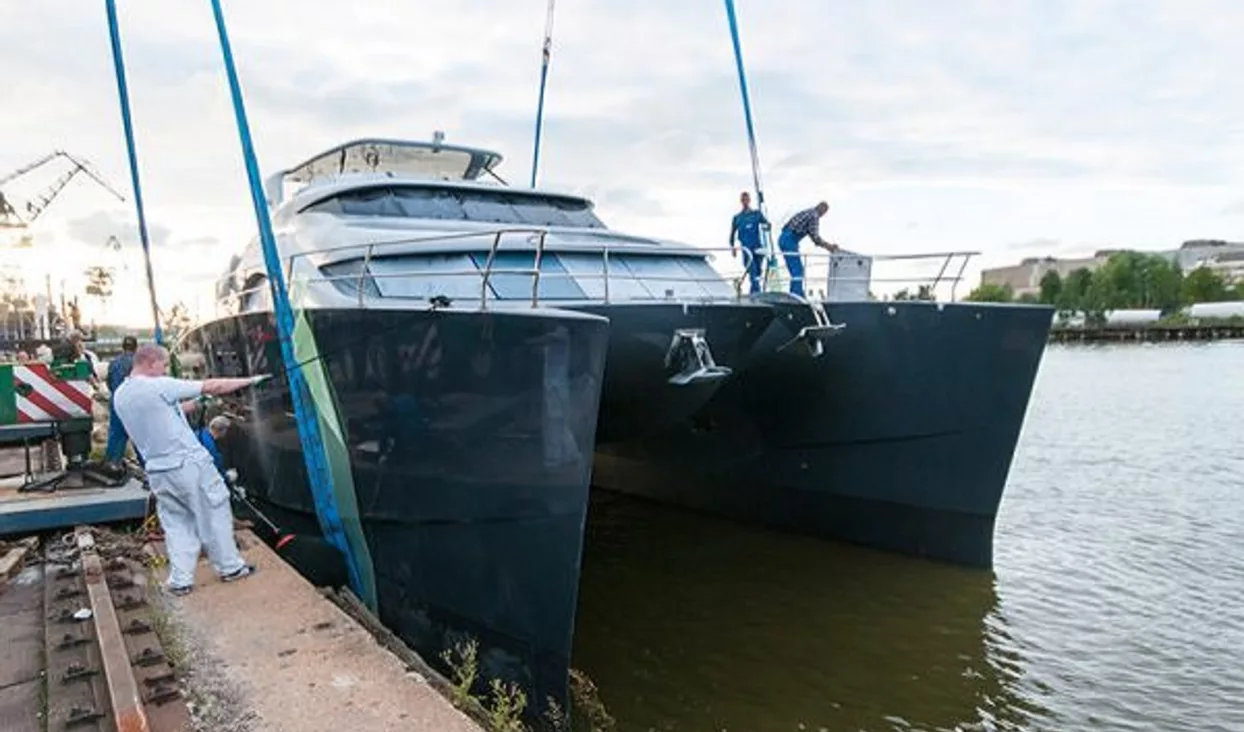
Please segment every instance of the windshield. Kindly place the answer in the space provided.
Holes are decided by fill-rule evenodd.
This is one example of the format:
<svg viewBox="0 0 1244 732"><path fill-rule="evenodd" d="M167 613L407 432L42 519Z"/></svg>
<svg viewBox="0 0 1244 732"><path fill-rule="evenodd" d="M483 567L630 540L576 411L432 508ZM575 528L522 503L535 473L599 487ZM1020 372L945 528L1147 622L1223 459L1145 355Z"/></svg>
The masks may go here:
<svg viewBox="0 0 1244 732"><path fill-rule="evenodd" d="M516 192L413 186L381 186L343 192L309 206L302 211L355 216L374 216L477 221L493 223L591 228L605 228L604 224L594 215L590 201L568 197L526 194Z"/></svg>
<svg viewBox="0 0 1244 732"><path fill-rule="evenodd" d="M386 173L438 179L476 179L485 168L493 167L500 159L499 155L481 150L431 145L400 141L362 140L331 149L286 172L289 181L306 183L323 176L336 176L349 173Z"/></svg>

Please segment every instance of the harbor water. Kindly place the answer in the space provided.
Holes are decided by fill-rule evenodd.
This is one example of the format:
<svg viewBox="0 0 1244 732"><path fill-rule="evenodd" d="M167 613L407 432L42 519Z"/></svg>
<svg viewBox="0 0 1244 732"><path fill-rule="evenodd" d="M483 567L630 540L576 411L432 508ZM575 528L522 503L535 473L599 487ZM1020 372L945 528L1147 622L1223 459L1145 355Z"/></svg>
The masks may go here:
<svg viewBox="0 0 1244 732"><path fill-rule="evenodd" d="M575 665L590 674L621 730L768 731L827 730L1244 730L1244 543L1244 342L1050 347L1044 357L998 521L993 571L968 570L822 541L785 536L598 491L591 506L576 635Z"/></svg>

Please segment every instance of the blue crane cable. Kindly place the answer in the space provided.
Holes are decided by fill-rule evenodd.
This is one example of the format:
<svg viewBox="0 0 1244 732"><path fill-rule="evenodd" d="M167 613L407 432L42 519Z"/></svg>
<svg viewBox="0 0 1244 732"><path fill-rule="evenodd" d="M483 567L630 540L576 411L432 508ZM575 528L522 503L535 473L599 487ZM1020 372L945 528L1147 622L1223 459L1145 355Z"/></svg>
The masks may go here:
<svg viewBox="0 0 1244 732"><path fill-rule="evenodd" d="M554 0L549 0L547 8L546 24L542 52L542 63L533 151L533 159L531 173L531 188L536 187L539 160L545 94L548 72L551 59L551 48L554 11Z"/></svg>
<svg viewBox="0 0 1244 732"><path fill-rule="evenodd" d="M370 582L366 582L356 553L349 540L338 508L315 405L311 400L304 374L295 358L292 336L295 324L292 308L289 301L255 152L220 1L211 0L233 104L252 201L259 230L259 236L272 295L281 352L293 404L298 434L320 525L326 539L345 556L352 588L356 594L374 609L375 601Z"/></svg>
<svg viewBox="0 0 1244 732"><path fill-rule="evenodd" d="M752 168L753 180L756 191L758 208L767 219L764 194L761 180L760 163L742 54L737 21L733 0L724 0L731 35L743 105ZM763 244L768 255L768 270L776 266L776 252L768 229L762 227Z"/></svg>
<svg viewBox="0 0 1244 732"><path fill-rule="evenodd" d="M154 341L160 345L164 344L150 252L150 245L140 182L140 176L120 36L115 0L106 0L105 4L108 22L123 125L126 142L131 179L135 202L141 245L143 250L146 274L154 325Z"/></svg>

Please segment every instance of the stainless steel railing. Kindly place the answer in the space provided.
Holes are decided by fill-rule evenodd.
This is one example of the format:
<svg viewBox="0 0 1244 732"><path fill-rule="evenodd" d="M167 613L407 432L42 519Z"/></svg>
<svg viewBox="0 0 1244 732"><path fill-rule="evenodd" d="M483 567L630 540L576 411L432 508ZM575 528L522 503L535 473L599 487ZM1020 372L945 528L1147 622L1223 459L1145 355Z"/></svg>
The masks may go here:
<svg viewBox="0 0 1244 732"><path fill-rule="evenodd" d="M560 241L552 253L594 254L600 256L600 271L555 272L542 268L550 232L547 228L525 227L395 239L345 245L292 255L284 263L290 287L353 281L358 307L368 307L369 283L390 279L478 278L480 309L487 309L490 301L514 302L513 298L500 298L492 286L497 277L511 275L531 277L530 306L541 305L541 283L567 278L578 283L600 280L602 297L586 297L581 301L612 303L623 282L640 283L625 300L717 301L743 298L752 253L740 247L737 255L720 256L730 249L668 245L633 239L614 242L599 236L589 243ZM866 283L865 291L874 284L924 287L935 296L939 287L947 284L951 301L970 261L979 252L959 251L912 254L862 255L850 252L800 252L807 300L833 301L835 285ZM435 252L477 254L486 248L487 256L483 265L456 270L384 273L371 272L374 259L403 254L428 253L428 245L435 245ZM626 266L615 266L617 256L626 254L702 257L710 269L706 276L635 274ZM779 254L762 262L761 280L767 289L788 290L790 255ZM931 263L936 267L936 273L894 277L874 276L873 265ZM216 303L227 312L239 312L245 297L269 289L265 277L262 285L229 292ZM497 267L497 255L504 250L533 253L532 266ZM317 262L324 264L362 260L358 273L340 275L322 274ZM869 262L862 274L843 273L851 259ZM383 300L427 300L433 296L377 295ZM546 296L542 299L564 305L575 300ZM295 269L300 259L312 265L301 271ZM650 285L662 286L663 292L653 295ZM650 297L635 297L636 290L648 291ZM713 291L724 284L727 290Z"/></svg>
<svg viewBox="0 0 1244 732"><path fill-rule="evenodd" d="M936 296L940 287L947 286L949 300L954 301L965 271L973 258L981 253L976 251L947 251L924 253L882 254L867 255L844 251L837 253L820 250L813 252L801 252L799 256L804 269L803 282L806 289L819 283L826 283L825 289L811 297L832 301L833 297L828 291L833 283L853 283L864 282L870 285L917 287L917 293L908 293L914 297L922 287L926 289L929 297ZM869 271L864 276L839 273L853 259L867 259ZM896 268L889 265L898 265L897 269L909 271L898 276L877 275L878 267L883 270ZM787 255L779 254L775 257L789 276L789 269L785 261ZM912 264L918 269L935 268L934 272L911 273Z"/></svg>
<svg viewBox="0 0 1244 732"><path fill-rule="evenodd" d="M329 282L357 279L358 303L361 308L366 305L366 281L385 277L368 272L377 250L409 249L434 244L443 249L445 244L468 243L463 251L478 251L477 247L469 246L472 240L489 241L486 265L483 271L477 268L455 272L440 271L426 276L439 277L471 276L481 278L481 307L486 307L489 282L494 274L526 274L538 278L538 270L533 268L510 268L497 271L494 266L495 257L507 235L518 234L526 235L528 244L534 244L537 255L535 267L539 267L539 260L545 247L547 228L505 228L494 230L444 235L412 237L344 245L291 255L284 263L286 282L305 286L320 282ZM335 261L345 261L352 258L341 256L350 252L361 253L362 265L357 275L302 277L294 270L299 260L331 259ZM244 297L253 293L265 292L268 288L267 279L265 275L263 285L232 291L217 301L217 309L227 312L238 312ZM236 278L232 272L216 280L218 291L220 283ZM417 273L392 275L398 277L419 277Z"/></svg>

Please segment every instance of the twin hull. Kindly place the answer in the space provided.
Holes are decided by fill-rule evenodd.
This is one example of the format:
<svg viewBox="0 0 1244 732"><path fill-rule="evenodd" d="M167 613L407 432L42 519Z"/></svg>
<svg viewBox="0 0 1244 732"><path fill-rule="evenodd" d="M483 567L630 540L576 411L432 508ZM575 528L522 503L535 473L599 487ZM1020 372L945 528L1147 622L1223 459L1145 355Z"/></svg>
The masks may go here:
<svg viewBox="0 0 1244 732"><path fill-rule="evenodd" d="M701 333L711 342L715 358L741 363L773 319L773 309L757 302L707 306L676 303L640 303L612 306L586 306L574 311L504 311L320 309L304 311L335 403L317 408L336 410L348 452L356 510L369 549L382 621L432 661L470 636L480 642L481 677L519 680L541 700L563 698L569 660L593 450L600 440L633 439L672 428L703 407L726 380L719 377L676 386L667 359L676 330ZM223 442L227 463L237 467L243 483L281 522L318 532L288 392L276 378L273 388L227 400L239 430ZM281 372L283 367L271 313L256 313L219 320L195 330L181 343L180 363L211 377Z"/></svg>
<svg viewBox="0 0 1244 732"><path fill-rule="evenodd" d="M520 680L538 696L562 699L570 654L589 479L598 486L779 528L972 565L990 564L994 520L1052 315L1048 308L934 303L836 303L828 308L832 321L846 325L816 358L794 335L815 321L808 305L780 299L707 306L658 303L583 306L580 313L549 311L310 310L305 313L331 384L349 452L358 510L372 557L382 620L430 659L470 636L479 639L482 675ZM289 396L273 389L259 398L235 398L230 405L246 438L227 440L226 453L252 491L284 518L315 528ZM183 343L210 375L278 373L282 367L270 313L214 321L191 334ZM730 377L675 386L664 361L675 329L702 331L718 363L734 369Z"/></svg>
<svg viewBox="0 0 1244 732"><path fill-rule="evenodd" d="M638 440L597 445L593 485L706 511L777 529L854 542L914 555L981 567L991 565L994 522L1052 317L1052 309L1032 306L909 302L832 303L827 308L831 321L846 326L824 342L824 354L816 357L794 336L815 322L809 306L790 301L774 303L775 317L752 351L749 359L692 419Z"/></svg>

